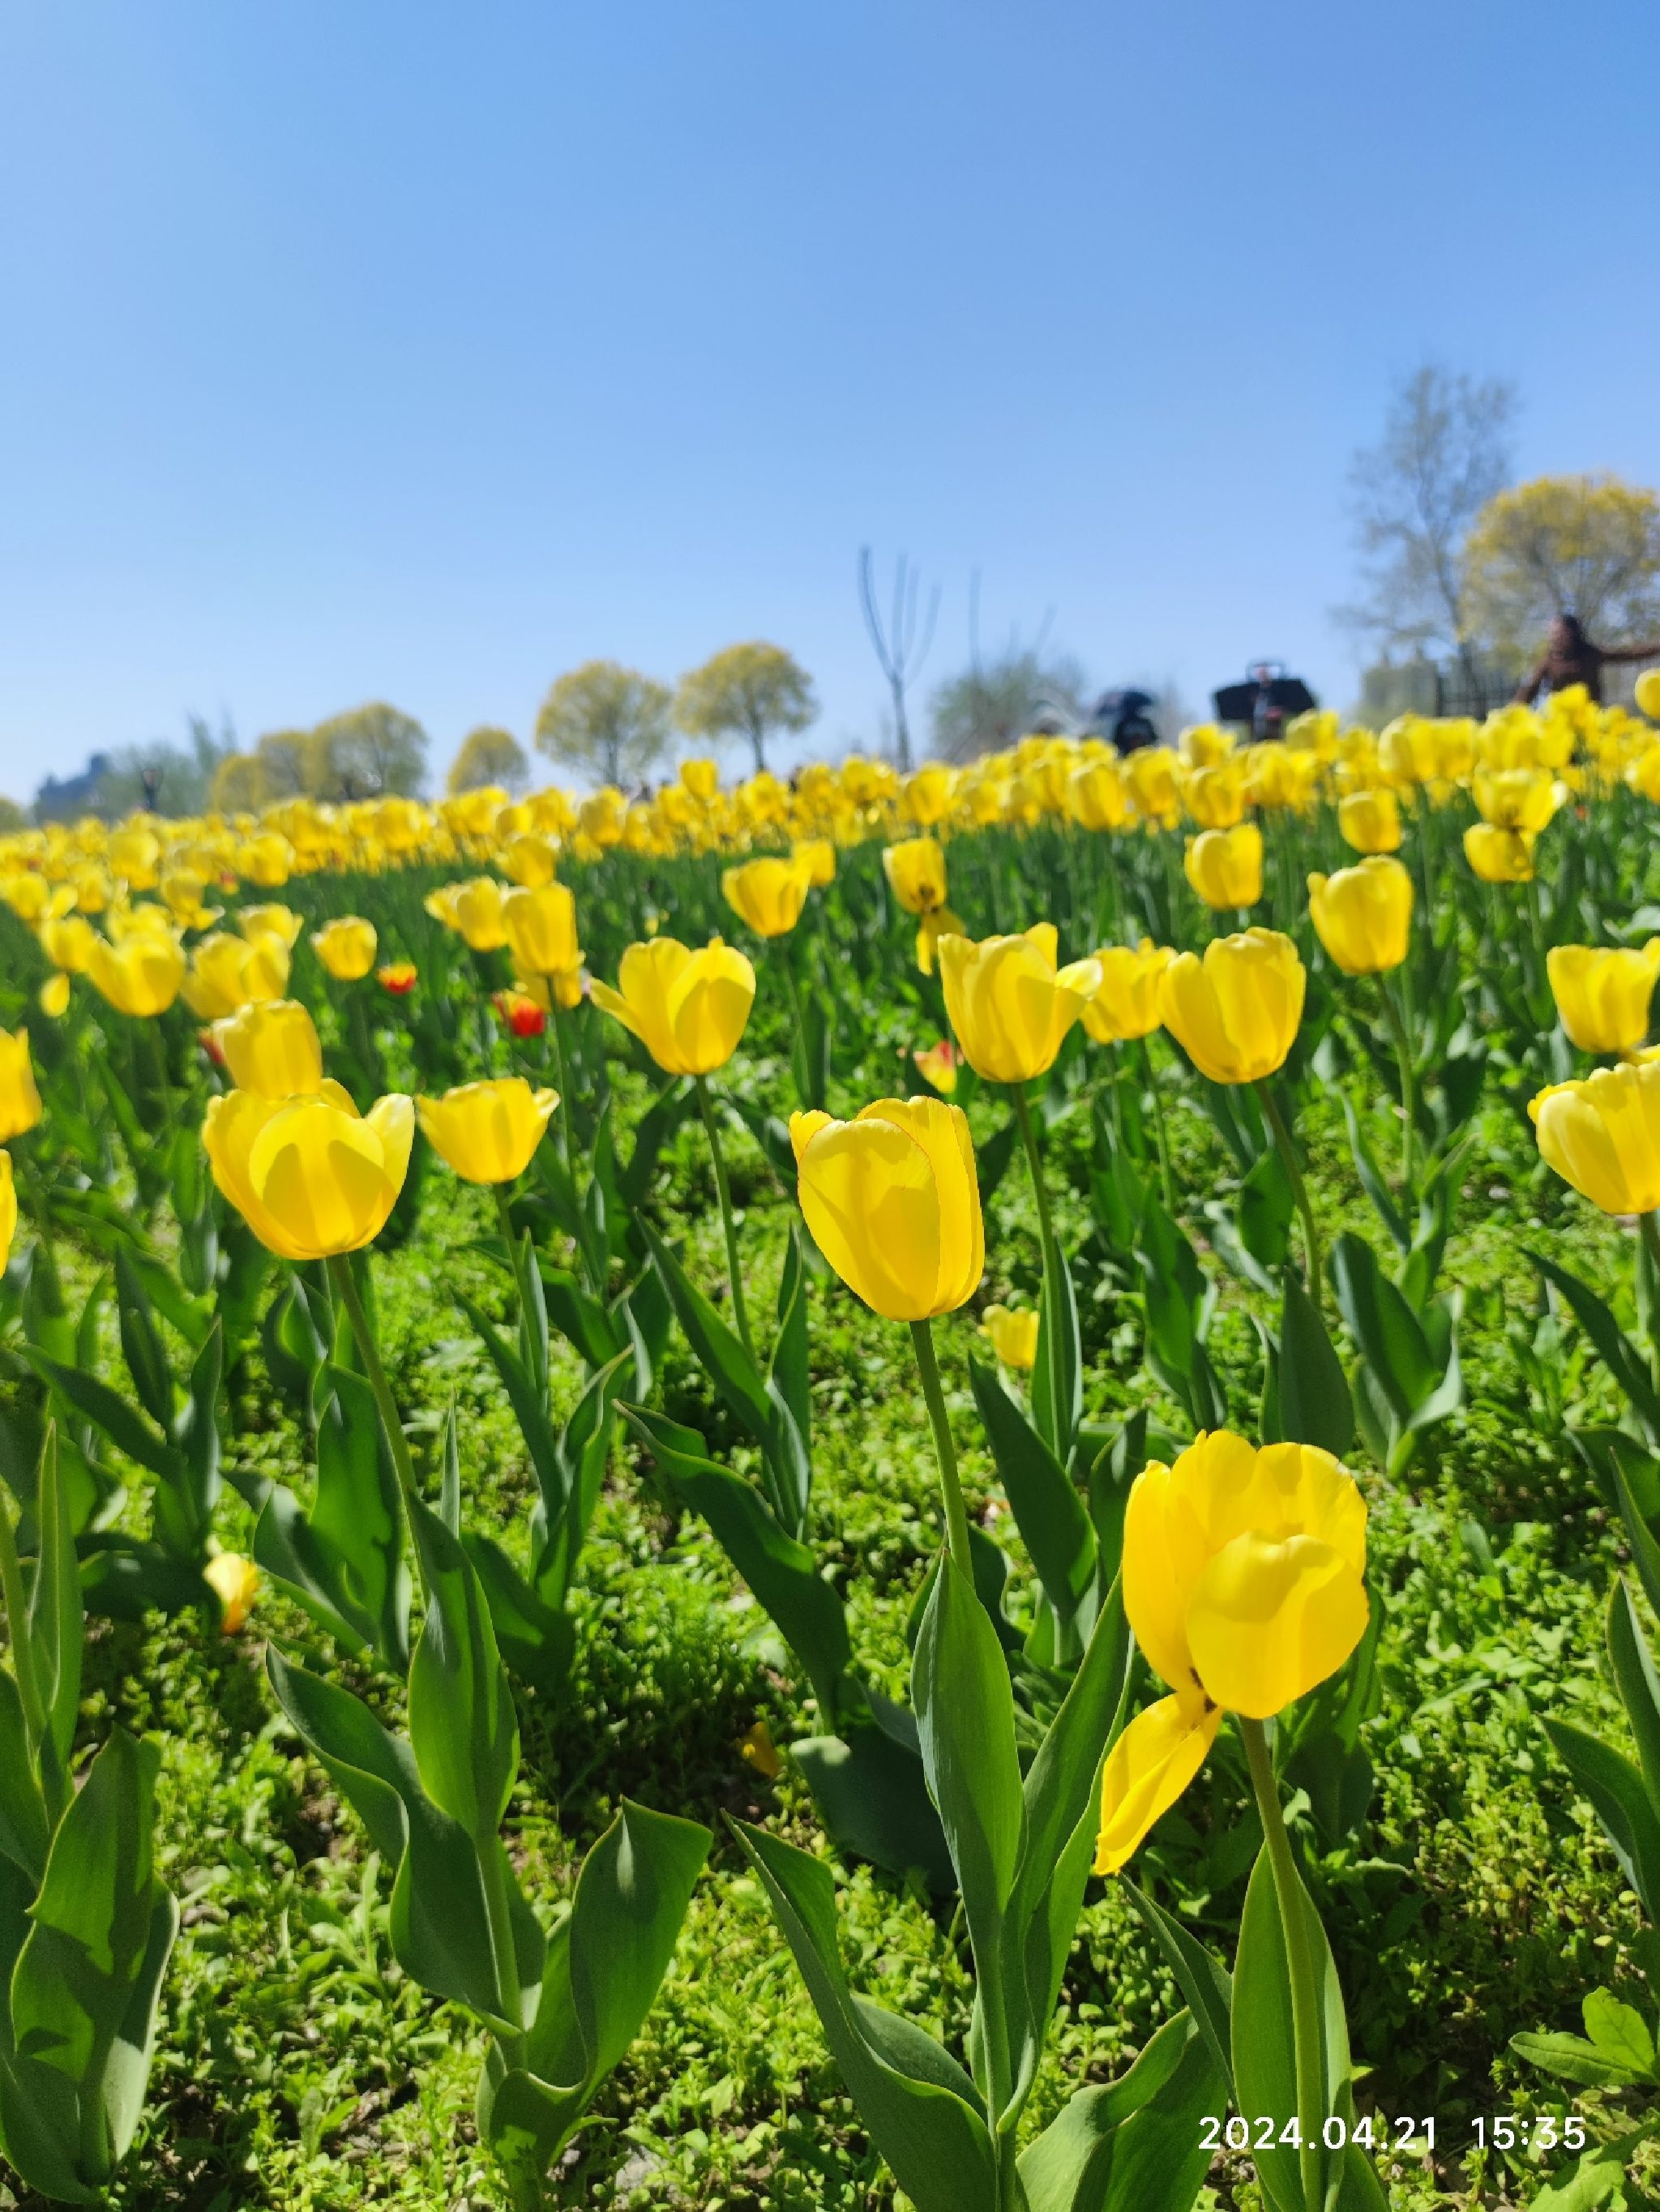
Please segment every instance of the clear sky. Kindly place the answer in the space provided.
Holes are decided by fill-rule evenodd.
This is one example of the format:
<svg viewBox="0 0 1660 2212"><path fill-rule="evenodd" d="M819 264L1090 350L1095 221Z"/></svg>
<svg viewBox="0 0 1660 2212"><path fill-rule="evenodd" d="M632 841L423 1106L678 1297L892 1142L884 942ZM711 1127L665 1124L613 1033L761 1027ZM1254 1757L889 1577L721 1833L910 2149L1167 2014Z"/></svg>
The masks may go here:
<svg viewBox="0 0 1660 2212"><path fill-rule="evenodd" d="M1604 466L1660 483L1659 10L1639 0L1566 10L1534 0L614 0L614 5L419 0L0 0L0 789L21 797L94 748L179 735L186 711L231 715L244 739L384 696L424 721L440 767L473 722L502 721L527 740L547 683L581 659L614 655L668 678L734 638L768 636L793 648L817 678L824 716L806 743L830 752L879 738L883 694L854 595L857 547L909 550L945 593L928 684L966 659L969 575L982 573L982 637L1053 629L1098 682L1173 678L1194 702L1260 653L1286 658L1336 704L1354 696L1354 653L1327 613L1350 585L1342 477L1351 449L1376 433L1390 379L1426 357L1520 382L1522 472Z"/></svg>

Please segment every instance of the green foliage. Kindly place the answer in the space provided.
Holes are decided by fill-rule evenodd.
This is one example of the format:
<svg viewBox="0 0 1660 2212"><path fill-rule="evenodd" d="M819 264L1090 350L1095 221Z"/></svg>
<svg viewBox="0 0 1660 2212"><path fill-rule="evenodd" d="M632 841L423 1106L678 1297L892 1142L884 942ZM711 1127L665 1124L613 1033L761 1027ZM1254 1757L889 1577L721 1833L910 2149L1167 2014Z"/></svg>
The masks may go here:
<svg viewBox="0 0 1660 2212"><path fill-rule="evenodd" d="M623 788L648 774L663 757L669 744L672 695L660 683L613 661L599 659L587 662L559 678L552 685L538 714L535 745L565 770Z"/></svg>
<svg viewBox="0 0 1660 2212"><path fill-rule="evenodd" d="M810 677L785 649L760 641L732 645L682 678L673 698L675 724L695 740L716 744L737 738L751 745L756 774L766 769L766 744L775 735L798 733L811 726L819 711Z"/></svg>

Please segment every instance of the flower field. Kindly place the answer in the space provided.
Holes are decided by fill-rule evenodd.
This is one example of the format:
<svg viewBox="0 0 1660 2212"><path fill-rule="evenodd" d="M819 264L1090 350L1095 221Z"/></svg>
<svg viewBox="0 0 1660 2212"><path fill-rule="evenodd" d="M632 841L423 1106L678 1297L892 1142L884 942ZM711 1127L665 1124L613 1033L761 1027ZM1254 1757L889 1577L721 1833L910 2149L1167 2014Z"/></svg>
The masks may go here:
<svg viewBox="0 0 1660 2212"><path fill-rule="evenodd" d="M1207 726L1122 761L1098 742L1037 736L964 769L851 761L728 787L701 760L648 799L502 792L23 830L0 847L0 2203L232 2208L674 2206L985 2212L1374 2212L1377 2207L1641 2205L1660 2179L1660 1060L1647 1046L1660 946L1660 674L1628 713L1571 691L1474 723L1402 719L1377 735L1309 714L1268 746Z"/></svg>

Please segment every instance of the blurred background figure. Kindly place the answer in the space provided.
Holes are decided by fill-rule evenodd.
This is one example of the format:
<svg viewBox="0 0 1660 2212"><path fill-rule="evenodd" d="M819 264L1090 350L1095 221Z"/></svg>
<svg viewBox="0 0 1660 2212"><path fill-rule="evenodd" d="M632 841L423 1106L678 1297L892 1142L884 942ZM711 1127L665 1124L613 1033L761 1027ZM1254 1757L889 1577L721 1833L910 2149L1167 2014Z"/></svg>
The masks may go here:
<svg viewBox="0 0 1660 2212"><path fill-rule="evenodd" d="M1583 685L1593 703L1602 703L1602 671L1606 664L1631 664L1660 659L1660 642L1599 648L1587 635L1578 617L1570 613L1559 616L1551 623L1546 652L1528 679L1516 689L1515 700L1531 704L1542 691L1555 693L1576 684Z"/></svg>
<svg viewBox="0 0 1660 2212"><path fill-rule="evenodd" d="M1222 686L1213 693L1216 720L1220 723L1248 726L1255 742L1281 738L1287 720L1317 706L1316 697L1302 679L1289 675L1283 663L1265 660L1250 665L1246 683Z"/></svg>

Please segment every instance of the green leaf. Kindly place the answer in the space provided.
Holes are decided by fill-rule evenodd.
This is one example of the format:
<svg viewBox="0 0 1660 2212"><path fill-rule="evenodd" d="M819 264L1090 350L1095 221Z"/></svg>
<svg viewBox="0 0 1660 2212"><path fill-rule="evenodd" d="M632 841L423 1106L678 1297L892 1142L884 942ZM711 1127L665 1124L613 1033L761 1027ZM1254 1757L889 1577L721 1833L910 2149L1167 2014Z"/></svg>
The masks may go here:
<svg viewBox="0 0 1660 2212"><path fill-rule="evenodd" d="M1340 1092L1351 1149L1359 1178L1392 1243L1403 1256L1408 1253L1411 1243L1405 1218L1390 1192L1362 1128L1353 1103L1346 1092Z"/></svg>
<svg viewBox="0 0 1660 2212"><path fill-rule="evenodd" d="M1241 1923L1232 1987L1231 2029L1232 2075L1237 2106L1243 2114L1274 2118L1275 2142L1254 2151L1258 2173L1269 2198L1285 2212L1304 2212L1298 2151L1277 2139L1286 2123L1299 2116L1287 1948L1268 1849L1260 1850L1249 1885ZM1351 2079L1347 2037L1335 1966L1317 1913L1298 1880L1293 1905L1301 1914L1323 2002L1320 2109L1312 2120L1316 2131L1335 2111ZM1321 2145L1321 2171L1330 2174L1332 2154Z"/></svg>
<svg viewBox="0 0 1660 2212"><path fill-rule="evenodd" d="M1608 1600L1607 1639L1615 1680L1633 1732L1651 1806L1660 1814L1660 1679L1624 1579L1618 1577Z"/></svg>
<svg viewBox="0 0 1660 2212"><path fill-rule="evenodd" d="M35 1354L36 1367L70 1404L94 1424L119 1451L170 1486L179 1486L187 1480L188 1472L183 1456L172 1443L159 1437L143 1419L113 1390L89 1372Z"/></svg>
<svg viewBox="0 0 1660 2212"><path fill-rule="evenodd" d="M284 1486L273 1486L255 1528L252 1553L258 1566L289 1587L310 1612L352 1650L371 1649L389 1669L401 1674L407 1669L410 1576L403 1554L403 1516L397 1478L374 1394L366 1381L345 1369L331 1367L317 1432L317 1484L309 1516Z"/></svg>
<svg viewBox="0 0 1660 2212"><path fill-rule="evenodd" d="M650 1224L642 1219L639 1224L690 1346L731 1413L758 1444L767 1445L772 1414L764 1382L739 1339L684 1273L677 1257Z"/></svg>
<svg viewBox="0 0 1660 2212"><path fill-rule="evenodd" d="M362 1701L343 1687L286 1660L273 1646L267 1646L266 1671L277 1703L368 1830L371 1843L386 1864L395 1869L404 1851L408 1832L404 1804L420 1790L418 1773L410 1746L385 1729Z"/></svg>
<svg viewBox="0 0 1660 2212"><path fill-rule="evenodd" d="M154 2047L156 1998L179 1923L176 1903L153 1874L151 1851L158 1747L139 1742L118 1725L97 1755L58 1826L11 1984L11 2024L15 2067L26 2097L39 2072L57 2074L71 2084L82 2115L76 2168L83 2185L110 2179L136 2130Z"/></svg>
<svg viewBox="0 0 1660 2212"><path fill-rule="evenodd" d="M460 1540L484 1592L498 1648L510 1671L548 1698L558 1699L568 1683L575 1646L575 1627L568 1614L547 1603L524 1578L500 1546L482 1534L465 1531Z"/></svg>
<svg viewBox="0 0 1660 2212"><path fill-rule="evenodd" d="M538 1485L549 1527L556 1528L563 1520L567 1501L565 1474L560 1460L557 1437L547 1406L545 1394L538 1389L521 1358L473 1299L459 1291L456 1297L471 1319L508 1398Z"/></svg>
<svg viewBox="0 0 1660 2212"><path fill-rule="evenodd" d="M1232 1978L1224 1964L1189 1932L1125 1876L1122 1886L1158 1943L1230 2094L1232 2082L1231 2035Z"/></svg>
<svg viewBox="0 0 1660 2212"><path fill-rule="evenodd" d="M1225 2108L1228 2084L1207 2041L1185 2011L1161 2026L1118 2081L1078 2090L1054 2122L1020 2156L1018 2172L1029 2212L1191 2212L1213 2156L1204 2142L1202 2121Z"/></svg>
<svg viewBox="0 0 1660 2212"><path fill-rule="evenodd" d="M832 1726L838 1723L851 1651L842 1601L820 1573L813 1554L782 1528L770 1506L751 1484L708 1459L703 1440L696 1432L644 1408L624 1405L621 1410L687 1506L704 1518L752 1593L775 1624L807 1674L821 1711Z"/></svg>
<svg viewBox="0 0 1660 2212"><path fill-rule="evenodd" d="M836 1935L834 1880L827 1865L745 1823L734 1821L734 1828L789 1945L858 2112L878 2150L919 2212L998 2212L1000 2199L993 2148L982 2111L944 2077L943 2064L917 2059L909 2039L873 2035L868 2023L872 2006L854 2002L841 1964ZM906 2048L913 2053L904 2071L896 2062Z"/></svg>
<svg viewBox="0 0 1660 2212"><path fill-rule="evenodd" d="M1295 1269L1285 1269L1276 1373L1279 1440L1315 1445L1341 1457L1350 1449L1353 1436L1353 1405L1346 1376L1320 1311Z"/></svg>
<svg viewBox="0 0 1660 2212"><path fill-rule="evenodd" d="M409 1735L424 1789L439 1808L461 1825L481 1850L495 1838L511 1794L519 1763L519 1730L512 1696L477 1577L459 1540L421 1501L410 1498L406 1504L423 1575L428 1607L409 1675Z"/></svg>
<svg viewBox="0 0 1660 2212"><path fill-rule="evenodd" d="M791 1220L777 1304L777 1329L769 1370L770 1378L790 1413L806 1453L811 1454L811 1409L806 1274L799 1221ZM800 1535L800 1526L791 1531Z"/></svg>
<svg viewBox="0 0 1660 2212"><path fill-rule="evenodd" d="M1045 1250L1037 1359L1031 1374L1031 1400L1034 1424L1059 1464L1070 1464L1074 1440L1082 1418L1082 1362L1081 1335L1074 1288L1066 1257L1056 1243ZM1059 1339L1059 1403L1055 1403L1052 1346Z"/></svg>
<svg viewBox="0 0 1660 2212"><path fill-rule="evenodd" d="M1587 2036L1598 2050L1639 2075L1652 2075L1655 2068L1656 2049L1653 2036L1643 2017L1633 2007L1619 2000L1607 1989L1598 1989L1587 1995L1581 2008Z"/></svg>
<svg viewBox="0 0 1660 2212"><path fill-rule="evenodd" d="M547 1320L558 1329L590 1367L603 1366L624 1347L615 1322L602 1301L583 1289L575 1276L538 1255L536 1273L542 1289Z"/></svg>
<svg viewBox="0 0 1660 2212"><path fill-rule="evenodd" d="M1578 1278L1541 1255L1529 1251L1527 1257L1543 1277L1566 1300L1592 1344L1647 1429L1651 1441L1660 1441L1660 1400L1650 1379L1645 1362L1621 1330L1607 1304Z"/></svg>
<svg viewBox="0 0 1660 2212"><path fill-rule="evenodd" d="M168 1359L157 1329L149 1299L139 1279L130 1251L124 1243L116 1249L115 1260L119 1333L124 1355L141 1404L164 1434L171 1434L173 1415L173 1386Z"/></svg>
<svg viewBox="0 0 1660 2212"><path fill-rule="evenodd" d="M1561 2080L1587 2086L1629 2086L1644 2076L1615 2055L1600 2049L1596 2045L1573 2034L1523 2033L1511 2036L1509 2046L1529 2063Z"/></svg>
<svg viewBox="0 0 1660 2212"><path fill-rule="evenodd" d="M1034 2080L1077 1926L1098 1823L1098 1789L1101 1767L1123 1705L1132 1644L1116 1585L1101 1611L1077 1673L1023 1780L1025 1819L1016 1881L1006 1916L1008 1981L1024 1991L1024 2002L1011 2005L1008 2028L1013 2075L1011 2111L1018 2107Z"/></svg>
<svg viewBox="0 0 1660 2212"><path fill-rule="evenodd" d="M1607 1433L1608 1461L1611 1469L1614 1489L1632 1547L1633 1560L1651 1606L1660 1608L1660 1547L1650 1515L1645 1511L1639 1491L1660 1501L1660 1464L1633 1441L1614 1431Z"/></svg>
<svg viewBox="0 0 1660 2212"><path fill-rule="evenodd" d="M44 1870L51 1838L51 1827L35 1766L35 1760L18 1684L10 1673L0 1670L0 1855L28 1874L32 1893Z"/></svg>
<svg viewBox="0 0 1660 2212"><path fill-rule="evenodd" d="M1595 1809L1631 1887L1638 1892L1650 1920L1660 1917L1660 1815L1649 1796L1641 1771L1622 1754L1568 1723L1548 1718L1543 1724L1554 1748Z"/></svg>
<svg viewBox="0 0 1660 2212"><path fill-rule="evenodd" d="M1294 1194L1283 1162L1276 1147L1266 1151L1240 1182L1237 1207L1238 1233L1246 1250L1270 1273L1285 1267L1289 1255L1291 1227L1295 1210Z"/></svg>
<svg viewBox="0 0 1660 2212"><path fill-rule="evenodd" d="M970 1373L975 1398L1017 1526L1046 1594L1062 1621L1070 1625L1095 1589L1098 1553L1094 1533L1085 1504L1046 1441L994 1370L970 1355Z"/></svg>
<svg viewBox="0 0 1660 2212"><path fill-rule="evenodd" d="M38 1556L28 1600L27 1662L32 1670L45 1735L36 1748L49 1813L67 1802L70 1762L81 1694L84 1620L79 1566L73 1537L64 1468L54 1427L48 1425L37 1480Z"/></svg>
<svg viewBox="0 0 1660 2212"><path fill-rule="evenodd" d="M989 2102L1000 2112L1008 2092L1007 2022L1024 2014L1024 1990L1009 1984L1003 1951L1004 1918L1012 1899L1022 1848L1025 1815L1009 1674L997 1636L972 1584L947 1555L941 1562L923 1619L912 1668L912 1693L929 1791L939 1811L958 1877L979 1983L978 2010L992 2024Z"/></svg>
<svg viewBox="0 0 1660 2212"><path fill-rule="evenodd" d="M806 1778L827 1832L842 1853L865 1858L901 1877L918 1872L934 1895L950 1894L957 1887L939 1815L928 1794L918 1744L906 1744L873 1719L844 1721L844 1735L799 1739L789 1746L790 1756Z"/></svg>
<svg viewBox="0 0 1660 2212"><path fill-rule="evenodd" d="M1382 1388L1397 1425L1402 1431L1443 1379L1444 1367L1437 1363L1419 1321L1395 1285L1383 1273L1370 1246L1347 1231L1335 1240L1328 1267L1345 1322L1377 1384Z"/></svg>

